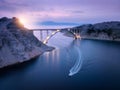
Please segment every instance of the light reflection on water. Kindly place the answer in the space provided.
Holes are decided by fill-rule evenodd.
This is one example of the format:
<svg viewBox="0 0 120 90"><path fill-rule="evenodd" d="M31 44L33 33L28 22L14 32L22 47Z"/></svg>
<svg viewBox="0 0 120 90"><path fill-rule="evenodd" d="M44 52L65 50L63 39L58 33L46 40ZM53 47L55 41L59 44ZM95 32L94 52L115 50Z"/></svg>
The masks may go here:
<svg viewBox="0 0 120 90"><path fill-rule="evenodd" d="M54 65L54 64L57 65L58 65L60 59L59 58L59 51L60 53L59 49L56 49L51 52L46 52L42 55L44 58L44 59L48 65L50 62Z"/></svg>

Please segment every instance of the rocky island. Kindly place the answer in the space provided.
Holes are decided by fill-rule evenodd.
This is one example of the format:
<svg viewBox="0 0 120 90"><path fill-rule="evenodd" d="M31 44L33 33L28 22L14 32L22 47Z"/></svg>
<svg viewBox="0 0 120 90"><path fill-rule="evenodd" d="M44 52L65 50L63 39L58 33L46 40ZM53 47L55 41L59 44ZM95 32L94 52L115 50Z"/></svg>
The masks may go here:
<svg viewBox="0 0 120 90"><path fill-rule="evenodd" d="M44 44L40 41L34 36L32 31L29 31L29 29L25 28L24 25L22 25L16 17L13 17L12 19L4 17L0 19L0 68L1 68L12 65L24 62L25 61L31 60L31 59L36 57L42 54L43 52L52 50L55 48L51 47L50 47Z"/></svg>

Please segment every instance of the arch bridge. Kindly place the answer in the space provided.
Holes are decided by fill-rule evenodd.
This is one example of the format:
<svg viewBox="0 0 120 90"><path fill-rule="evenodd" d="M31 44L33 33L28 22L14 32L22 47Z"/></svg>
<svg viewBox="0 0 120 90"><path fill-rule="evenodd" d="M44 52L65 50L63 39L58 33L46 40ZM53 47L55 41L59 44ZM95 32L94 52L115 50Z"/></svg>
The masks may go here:
<svg viewBox="0 0 120 90"><path fill-rule="evenodd" d="M56 33L61 32L69 34L71 34L75 40L76 39L81 38L80 35L80 30L76 29L69 28L65 29L31 29L29 30L34 32L35 35L36 33L38 38L39 36L39 40L43 42L45 45L47 43L49 39L55 35Z"/></svg>

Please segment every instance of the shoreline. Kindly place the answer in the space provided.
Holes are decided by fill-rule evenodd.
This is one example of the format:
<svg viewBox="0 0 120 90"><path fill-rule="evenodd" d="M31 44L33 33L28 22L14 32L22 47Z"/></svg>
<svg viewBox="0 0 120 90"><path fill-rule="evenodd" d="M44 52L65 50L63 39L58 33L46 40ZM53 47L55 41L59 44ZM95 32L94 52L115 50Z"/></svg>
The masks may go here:
<svg viewBox="0 0 120 90"><path fill-rule="evenodd" d="M120 42L120 40L114 40L108 39L104 39L92 38L81 37L81 39L86 40L94 40L101 41L105 41L116 42Z"/></svg>
<svg viewBox="0 0 120 90"><path fill-rule="evenodd" d="M120 39L118 39L116 40L117 39L114 40L110 38L102 38L96 37L98 38L94 37L86 37L82 36L84 37L81 36L81 39L94 40L107 41L116 42L120 42ZM71 35L71 34L68 33L66 34L63 35L69 37L75 38L72 36Z"/></svg>
<svg viewBox="0 0 120 90"><path fill-rule="evenodd" d="M29 59L23 60L20 62L20 61L7 65L6 65L2 67L0 67L0 71L1 69L5 69L6 67L6 69L12 67L17 66L21 64L29 62L35 60L40 56L46 52L50 52L54 50L56 48L48 46L47 45L47 49L41 52L34 56Z"/></svg>

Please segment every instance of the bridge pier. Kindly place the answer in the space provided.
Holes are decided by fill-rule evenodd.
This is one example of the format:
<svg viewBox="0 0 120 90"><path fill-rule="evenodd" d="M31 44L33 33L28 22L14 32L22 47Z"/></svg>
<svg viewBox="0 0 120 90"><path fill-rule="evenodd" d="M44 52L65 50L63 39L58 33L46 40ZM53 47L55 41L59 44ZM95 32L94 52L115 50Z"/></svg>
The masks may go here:
<svg viewBox="0 0 120 90"><path fill-rule="evenodd" d="M40 39L42 42L43 37L42 33L42 29L40 32Z"/></svg>
<svg viewBox="0 0 120 90"><path fill-rule="evenodd" d="M47 31L47 37L49 35L49 31L47 29L46 33Z"/></svg>

